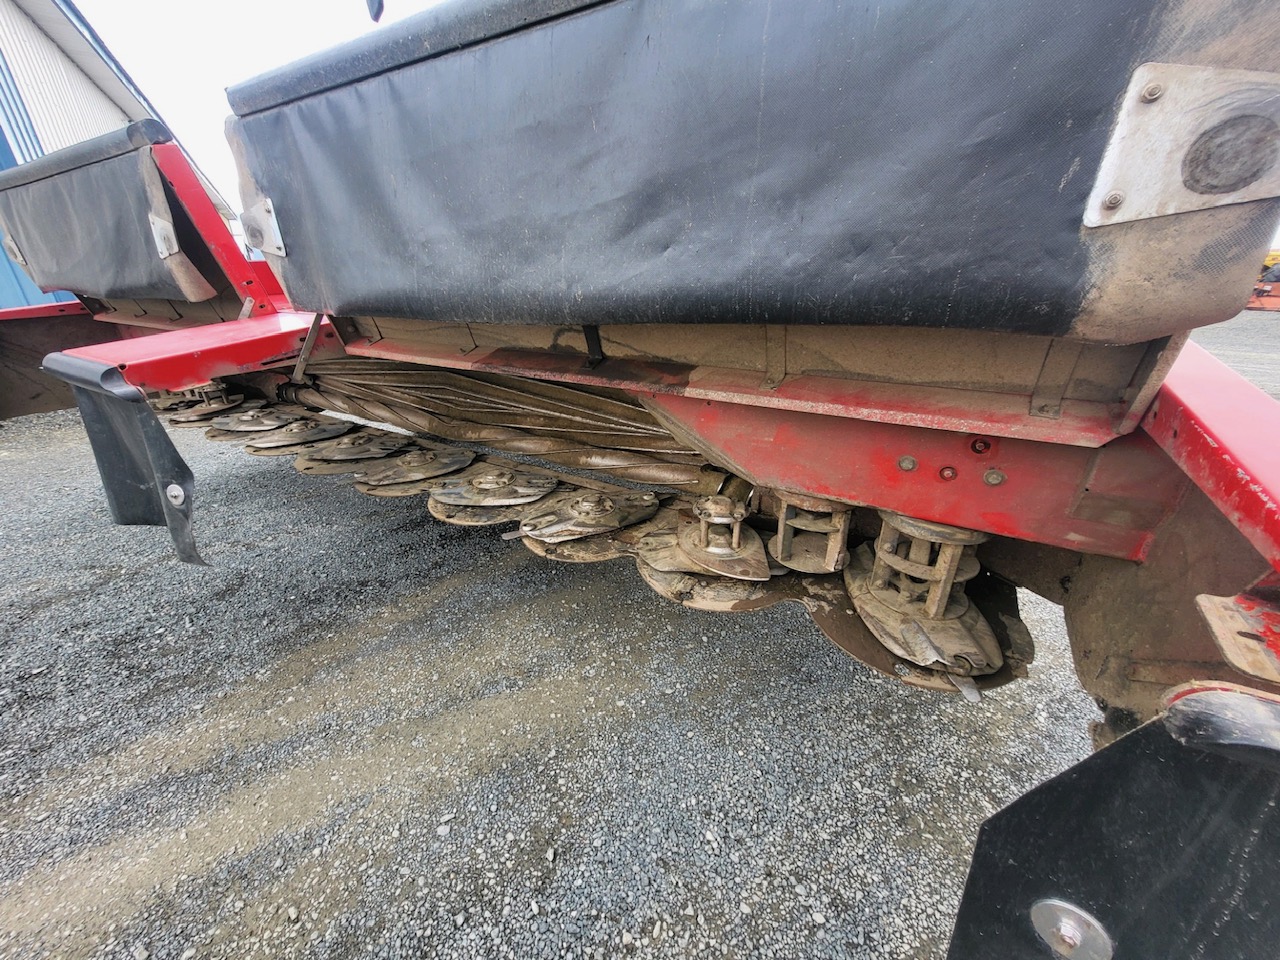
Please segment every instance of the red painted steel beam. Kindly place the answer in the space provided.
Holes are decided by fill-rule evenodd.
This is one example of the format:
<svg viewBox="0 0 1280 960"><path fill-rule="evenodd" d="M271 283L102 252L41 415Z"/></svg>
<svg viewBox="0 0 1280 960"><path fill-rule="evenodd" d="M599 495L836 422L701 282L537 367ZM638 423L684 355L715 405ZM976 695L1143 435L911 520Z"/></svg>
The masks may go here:
<svg viewBox="0 0 1280 960"><path fill-rule="evenodd" d="M371 340L360 338L345 345L349 354L450 368L621 389L637 393L664 393L704 400L946 430L1025 438L1051 443L1097 447L1115 437L1115 423L1101 405L1066 400L1060 418L1031 417L1028 396L850 380L806 375L790 377L774 388L764 386L761 372L609 358L589 369L582 354L500 348L459 353L457 349L389 339Z"/></svg>
<svg viewBox="0 0 1280 960"><path fill-rule="evenodd" d="M712 402L675 394L649 393L645 404L680 436L688 437L711 456L758 485L886 509L929 520L1083 552L1139 560L1144 559L1159 524L1174 511L1188 482L1147 435L1137 432L1096 449L822 415L799 411Z"/></svg>
<svg viewBox="0 0 1280 960"><path fill-rule="evenodd" d="M91 316L91 311L78 301L66 301L0 309L0 322L21 320L44 319L55 319L74 316L78 317Z"/></svg>
<svg viewBox="0 0 1280 960"><path fill-rule="evenodd" d="M265 262L249 260L223 218L200 177L179 145L175 143L158 144L151 148L154 161L226 276L234 285L241 299L253 299L253 315L279 309L288 309L280 284Z"/></svg>
<svg viewBox="0 0 1280 960"><path fill-rule="evenodd" d="M1171 369L1142 422L1141 426L1276 569L1280 571L1280 404L1194 343L1188 343Z"/></svg>
<svg viewBox="0 0 1280 960"><path fill-rule="evenodd" d="M180 391L198 387L216 378L258 371L291 363L298 357L315 315L293 312L282 312L241 320L210 324L66 350L64 354L113 366L121 370L127 382L145 391L165 390ZM343 355L341 344L328 319L322 319L312 356L315 360Z"/></svg>

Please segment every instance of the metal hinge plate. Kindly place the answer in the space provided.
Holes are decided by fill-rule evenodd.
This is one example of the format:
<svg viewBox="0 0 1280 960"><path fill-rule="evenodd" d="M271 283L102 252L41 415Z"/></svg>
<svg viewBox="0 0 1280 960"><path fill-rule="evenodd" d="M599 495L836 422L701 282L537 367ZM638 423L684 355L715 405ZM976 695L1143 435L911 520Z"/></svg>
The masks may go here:
<svg viewBox="0 0 1280 960"><path fill-rule="evenodd" d="M1205 209L1280 196L1280 74L1276 73L1147 62L1134 71L1084 213L1084 226L1096 227Z"/></svg>
<svg viewBox="0 0 1280 960"><path fill-rule="evenodd" d="M180 252L173 224L149 213L148 218L153 238L159 257L163 260Z"/></svg>
<svg viewBox="0 0 1280 960"><path fill-rule="evenodd" d="M283 258L287 255L272 201L268 197L264 197L244 211L241 219L248 245L264 253Z"/></svg>

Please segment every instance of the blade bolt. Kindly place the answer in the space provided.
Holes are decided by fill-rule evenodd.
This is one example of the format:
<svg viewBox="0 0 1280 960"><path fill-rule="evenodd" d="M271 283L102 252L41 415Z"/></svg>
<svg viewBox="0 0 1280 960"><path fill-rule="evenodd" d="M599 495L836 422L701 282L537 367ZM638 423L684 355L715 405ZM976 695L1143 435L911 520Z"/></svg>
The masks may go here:
<svg viewBox="0 0 1280 960"><path fill-rule="evenodd" d="M1083 940L1082 932L1070 920L1062 919L1055 928L1054 933L1061 947L1068 951L1073 951L1080 946Z"/></svg>
<svg viewBox="0 0 1280 960"><path fill-rule="evenodd" d="M981 454L990 450L992 445L991 441L982 437L974 439L970 445L972 451L976 454Z"/></svg>
<svg viewBox="0 0 1280 960"><path fill-rule="evenodd" d="M1163 94L1164 90L1162 84L1158 83L1152 83L1144 87L1140 96L1143 103L1152 103L1159 99Z"/></svg>
<svg viewBox="0 0 1280 960"><path fill-rule="evenodd" d="M182 486L176 483L170 483L165 490L165 495L167 499L173 506L178 507L182 506L185 502L186 498L186 494Z"/></svg>
<svg viewBox="0 0 1280 960"><path fill-rule="evenodd" d="M914 457L907 455L899 458L898 463L898 468L906 472L914 471L918 465L917 461Z"/></svg>
<svg viewBox="0 0 1280 960"><path fill-rule="evenodd" d="M998 486L1005 482L1007 476L997 469L993 468L985 472L983 478L984 483L990 486Z"/></svg>
<svg viewBox="0 0 1280 960"><path fill-rule="evenodd" d="M1103 203L1103 207L1108 210L1113 210L1118 208L1124 203L1124 194L1119 191L1112 191L1105 196Z"/></svg>
<svg viewBox="0 0 1280 960"><path fill-rule="evenodd" d="M954 466L944 466L939 471L939 477L945 481L950 481L956 479L958 472Z"/></svg>

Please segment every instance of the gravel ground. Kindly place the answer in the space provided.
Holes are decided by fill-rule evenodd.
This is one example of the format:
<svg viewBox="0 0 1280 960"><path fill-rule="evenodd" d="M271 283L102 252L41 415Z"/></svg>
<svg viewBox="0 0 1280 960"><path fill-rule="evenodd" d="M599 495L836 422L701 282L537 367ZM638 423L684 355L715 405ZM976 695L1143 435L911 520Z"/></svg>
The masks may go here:
<svg viewBox="0 0 1280 960"><path fill-rule="evenodd" d="M1280 399L1280 314L1274 312L1244 311L1231 321L1199 329L1193 332L1192 339L1276 399Z"/></svg>
<svg viewBox="0 0 1280 960"><path fill-rule="evenodd" d="M87 443L74 412L29 417L0 426L0 629L0 955L74 957L942 957L978 824L994 810L1085 756L1092 705L1075 684L1056 607L1024 597L1041 655L1029 680L1001 689L978 704L910 689L866 670L827 642L797 606L734 616L691 612L651 594L627 561L580 567L544 562L492 530L452 528L429 519L423 499L367 499L336 478L304 478L287 465L179 430L175 440L198 476L197 535L210 569L176 563L162 529L111 527Z"/></svg>

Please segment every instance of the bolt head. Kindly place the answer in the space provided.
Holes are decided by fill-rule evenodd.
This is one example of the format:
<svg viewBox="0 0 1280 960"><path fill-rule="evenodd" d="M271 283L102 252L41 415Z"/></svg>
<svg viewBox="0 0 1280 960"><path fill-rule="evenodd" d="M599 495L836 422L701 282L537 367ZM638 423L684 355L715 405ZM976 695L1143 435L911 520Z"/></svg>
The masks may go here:
<svg viewBox="0 0 1280 960"><path fill-rule="evenodd" d="M182 506L185 502L186 498L186 494L182 486L176 483L170 483L165 490L165 495L167 500L176 507Z"/></svg>
<svg viewBox="0 0 1280 960"><path fill-rule="evenodd" d="M1139 98L1145 103L1152 103L1159 99L1164 93L1163 85L1159 83L1151 83L1144 87Z"/></svg>
<svg viewBox="0 0 1280 960"><path fill-rule="evenodd" d="M1104 197L1103 205L1105 209L1112 210L1119 208L1124 203L1124 194L1120 191L1112 191Z"/></svg>
<svg viewBox="0 0 1280 960"><path fill-rule="evenodd" d="M973 440L970 445L973 452L977 454L981 454L990 450L992 445L991 441L982 437L978 437Z"/></svg>
<svg viewBox="0 0 1280 960"><path fill-rule="evenodd" d="M899 469L907 472L914 471L918 465L918 461L913 457L908 455L900 457L898 464Z"/></svg>
<svg viewBox="0 0 1280 960"><path fill-rule="evenodd" d="M516 478L513 472L500 469L494 469L473 477L470 482L473 487L483 490L496 490L514 484Z"/></svg>
<svg viewBox="0 0 1280 960"><path fill-rule="evenodd" d="M1073 951L1081 946L1083 939L1083 933L1077 926L1068 919L1063 918L1055 927L1054 934L1061 947L1068 951Z"/></svg>
<svg viewBox="0 0 1280 960"><path fill-rule="evenodd" d="M573 512L579 516L586 517L596 517L605 515L613 511L615 507L614 501L606 495L599 493L589 493L578 498L572 505Z"/></svg>
<svg viewBox="0 0 1280 960"><path fill-rule="evenodd" d="M958 472L954 466L944 466L939 471L939 477L945 481L949 481L953 480L958 476Z"/></svg>
<svg viewBox="0 0 1280 960"><path fill-rule="evenodd" d="M984 483L990 486L998 486L1004 483L1007 478L1003 472L997 469L992 468L985 472L983 478Z"/></svg>

